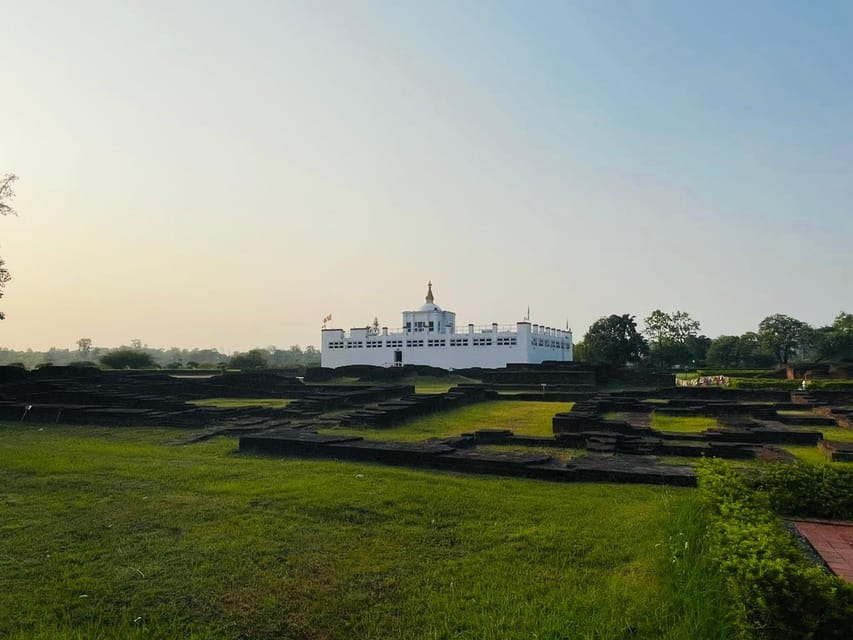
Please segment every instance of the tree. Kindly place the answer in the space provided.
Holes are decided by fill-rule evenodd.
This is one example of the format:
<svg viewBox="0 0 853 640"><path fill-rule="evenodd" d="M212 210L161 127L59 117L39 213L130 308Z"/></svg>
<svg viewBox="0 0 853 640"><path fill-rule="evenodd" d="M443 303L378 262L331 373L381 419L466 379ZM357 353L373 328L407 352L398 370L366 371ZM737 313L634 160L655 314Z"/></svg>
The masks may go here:
<svg viewBox="0 0 853 640"><path fill-rule="evenodd" d="M76 343L78 347L79 353L87 359L92 350L92 338L79 338Z"/></svg>
<svg viewBox="0 0 853 640"><path fill-rule="evenodd" d="M818 360L844 360L853 359L853 313L840 312L836 317L832 325L818 328L814 334L814 345L815 355Z"/></svg>
<svg viewBox="0 0 853 640"><path fill-rule="evenodd" d="M591 325L583 340L587 360L608 363L618 366L623 366L630 362L639 362L643 356L648 354L648 345L643 337L637 330L634 317L628 314L618 315L615 314L601 318Z"/></svg>
<svg viewBox="0 0 853 640"><path fill-rule="evenodd" d="M9 272L5 267L5 262L0 258L0 299L4 294L3 290L6 284L11 280L11 276ZM0 320L5 319L5 313L0 311Z"/></svg>
<svg viewBox="0 0 853 640"><path fill-rule="evenodd" d="M233 355L228 363L228 367L238 369L260 369L267 368L268 364L267 358L263 350L259 349L253 349L245 353L241 353Z"/></svg>
<svg viewBox="0 0 853 640"><path fill-rule="evenodd" d="M805 349L811 340L814 331L809 325L797 319L781 314L776 314L766 318L760 322L758 335L762 346L766 348L773 353L778 364L788 364L789 360Z"/></svg>
<svg viewBox="0 0 853 640"><path fill-rule="evenodd" d="M739 352L740 340L739 336L722 335L713 340L706 353L706 363L708 367L717 368L737 368L740 363L740 356Z"/></svg>
<svg viewBox="0 0 853 640"><path fill-rule="evenodd" d="M702 365L706 362L707 352L712 343L711 339L704 335L688 336L683 344L690 359L690 364Z"/></svg>
<svg viewBox="0 0 853 640"><path fill-rule="evenodd" d="M0 215L5 216L11 214L16 216L16 213L9 203L15 196L12 186L18 178L15 174L7 173L0 180Z"/></svg>
<svg viewBox="0 0 853 640"><path fill-rule="evenodd" d="M646 327L644 332L651 342L650 353L653 363L659 366L670 367L676 365L687 365L704 360L704 355L708 345L709 339L703 335L700 340L698 333L701 323L692 319L688 313L680 311L669 314L658 309L652 312L644 321Z"/></svg>
<svg viewBox="0 0 853 640"><path fill-rule="evenodd" d="M14 197L14 192L12 188L13 183L18 179L16 175L11 173L6 173L0 180L0 215L6 216L10 214L16 215L15 211L9 203ZM5 262L0 258L0 298L2 298L5 285L11 280L11 276L9 272L5 267ZM5 319L5 314L0 311L0 320Z"/></svg>
<svg viewBox="0 0 853 640"><path fill-rule="evenodd" d="M157 365L153 357L149 354L145 352L130 348L122 347L106 354L99 359L100 363L105 366L114 369L132 369L155 368Z"/></svg>
<svg viewBox="0 0 853 640"><path fill-rule="evenodd" d="M853 314L844 312L840 312L836 317L832 325L833 330L846 334L853 335Z"/></svg>

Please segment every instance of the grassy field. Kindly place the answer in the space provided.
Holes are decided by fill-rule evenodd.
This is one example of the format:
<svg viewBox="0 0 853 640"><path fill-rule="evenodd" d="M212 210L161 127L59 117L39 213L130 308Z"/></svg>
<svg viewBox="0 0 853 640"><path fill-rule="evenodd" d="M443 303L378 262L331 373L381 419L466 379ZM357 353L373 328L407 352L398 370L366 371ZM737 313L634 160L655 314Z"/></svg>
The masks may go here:
<svg viewBox="0 0 853 640"><path fill-rule="evenodd" d="M842 442L853 442L853 429L849 429L837 427L819 427L818 429L823 435L824 439Z"/></svg>
<svg viewBox="0 0 853 640"><path fill-rule="evenodd" d="M827 454L815 446L795 445L787 445L781 448L783 448L796 456L803 461L815 463L848 464L853 464L853 463L843 463L831 462ZM788 427L793 430L804 431L820 431L823 435L824 439L833 441L846 442L853 442L853 430L836 427L821 427L817 428L803 427Z"/></svg>
<svg viewBox="0 0 853 640"><path fill-rule="evenodd" d="M793 454L798 458L803 461L811 463L824 464L828 464L831 462L828 456L821 450L815 446L797 445L786 445L779 447Z"/></svg>
<svg viewBox="0 0 853 640"><path fill-rule="evenodd" d="M361 464L245 456L235 452L236 440L223 438L189 446L167 446L177 438L175 430L18 425L0 423L0 636L12 640L138 638L306 639L347 638L563 638L594 639L727 637L715 626L714 596L694 597L678 580L695 589L705 587L678 572L694 563L677 563L682 532L671 529L695 499L693 490L581 483L564 485L517 479L474 477Z"/></svg>
<svg viewBox="0 0 853 640"><path fill-rule="evenodd" d="M459 384L470 383L476 383L480 381L456 375L440 376L424 376L416 375L387 382L383 382L382 384L414 385L416 393L442 393L446 392L451 388ZM338 377L322 383L308 383L321 386L348 384L359 385L369 385L371 381L363 381L356 377Z"/></svg>
<svg viewBox="0 0 853 640"><path fill-rule="evenodd" d="M442 377L418 376L401 381L402 384L414 384L417 393L444 393L456 385L468 383L475 383L479 381L460 376L451 375Z"/></svg>
<svg viewBox="0 0 853 640"><path fill-rule="evenodd" d="M376 440L418 441L427 439L448 437L481 429L493 428L510 429L517 435L553 436L551 420L556 413L569 411L574 403L563 403L501 400L478 403L451 410L414 418L388 429L364 428L337 428L324 430L323 433L340 433L357 435Z"/></svg>
<svg viewBox="0 0 853 640"><path fill-rule="evenodd" d="M718 427L717 418L696 416L676 416L664 415L654 412L652 415L652 428L660 431L681 432L699 432Z"/></svg>
<svg viewBox="0 0 853 640"><path fill-rule="evenodd" d="M477 448L478 451L489 451L499 453L509 453L527 455L547 455L554 459L567 462L577 457L586 455L586 451L582 449L575 449L559 447L530 447L518 445L484 445Z"/></svg>
<svg viewBox="0 0 853 640"><path fill-rule="evenodd" d="M244 398L214 398L192 401L189 403L199 406L205 406L227 408L260 407L283 408L292 402L292 399L258 398L260 399Z"/></svg>

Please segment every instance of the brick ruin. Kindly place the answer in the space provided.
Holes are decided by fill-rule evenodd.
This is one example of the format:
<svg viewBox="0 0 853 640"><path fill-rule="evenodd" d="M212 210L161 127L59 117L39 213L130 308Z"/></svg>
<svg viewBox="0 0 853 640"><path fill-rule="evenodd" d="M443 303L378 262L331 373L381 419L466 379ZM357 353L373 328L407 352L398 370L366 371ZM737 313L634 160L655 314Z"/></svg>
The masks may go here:
<svg viewBox="0 0 853 640"><path fill-rule="evenodd" d="M853 460L853 444L824 440L819 427L853 428L853 392L778 392L661 386L633 391L601 391L601 370L545 363L538 371L528 365L498 370L478 384L459 385L441 394L417 394L411 385L389 382L348 385L314 384L273 371L188 377L156 372L113 372L55 367L31 372L0 366L0 419L7 421L119 426L177 426L197 431L187 443L225 434L238 435L241 452L362 461L562 481L586 480L684 485L696 484L691 464L669 464L666 457L693 458L712 456L739 459L792 459L791 455L776 446L788 444L819 446L832 460ZM496 424L494 429L466 432L462 423L456 436L411 443L381 440L334 433L335 426L389 429L416 416L444 412L470 403L501 400L575 401L572 411L554 414L550 437L519 436ZM664 415L712 417L718 426L698 433L656 431L650 427L653 411ZM214 397L243 398L289 398L287 407L223 408L193 405L190 401ZM521 385L521 392L502 396L500 391ZM568 451L581 451L582 456L563 455ZM664 385L666 376L650 378Z"/></svg>

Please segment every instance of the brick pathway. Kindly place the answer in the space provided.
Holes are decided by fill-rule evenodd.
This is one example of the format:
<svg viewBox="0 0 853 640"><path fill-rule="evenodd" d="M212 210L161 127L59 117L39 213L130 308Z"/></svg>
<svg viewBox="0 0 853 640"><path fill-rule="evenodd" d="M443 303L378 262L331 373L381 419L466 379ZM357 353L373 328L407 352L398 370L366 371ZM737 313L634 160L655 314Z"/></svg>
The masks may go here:
<svg viewBox="0 0 853 640"><path fill-rule="evenodd" d="M795 520L794 524L798 532L807 539L834 573L849 582L853 582L853 522L818 520Z"/></svg>

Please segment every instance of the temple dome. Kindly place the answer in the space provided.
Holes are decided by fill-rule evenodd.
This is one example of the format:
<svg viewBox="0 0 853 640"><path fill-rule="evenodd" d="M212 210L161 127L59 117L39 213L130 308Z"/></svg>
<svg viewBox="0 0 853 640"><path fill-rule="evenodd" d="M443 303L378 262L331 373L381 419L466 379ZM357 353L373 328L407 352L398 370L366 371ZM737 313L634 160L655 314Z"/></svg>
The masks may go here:
<svg viewBox="0 0 853 640"><path fill-rule="evenodd" d="M441 309L438 305L434 304L434 298L431 287L432 287L431 280L428 284L428 291L426 297L426 303L418 310L422 312L441 311Z"/></svg>

